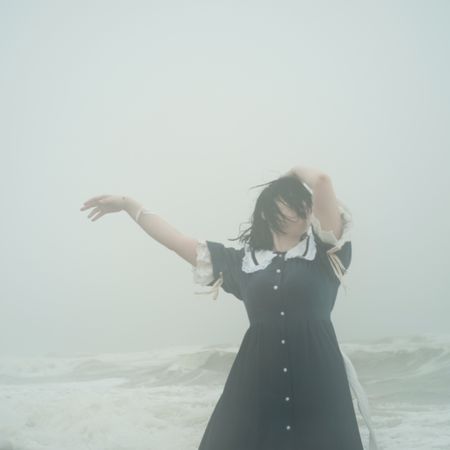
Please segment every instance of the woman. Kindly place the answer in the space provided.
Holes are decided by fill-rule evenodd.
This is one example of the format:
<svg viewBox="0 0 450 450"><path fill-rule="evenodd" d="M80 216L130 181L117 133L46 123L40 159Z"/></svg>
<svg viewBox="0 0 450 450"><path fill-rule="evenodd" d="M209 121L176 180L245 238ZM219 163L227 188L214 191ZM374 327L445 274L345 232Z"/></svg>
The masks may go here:
<svg viewBox="0 0 450 450"><path fill-rule="evenodd" d="M371 423L367 399L349 359L340 349L330 316L340 286L351 261L350 229L352 225L351 212L336 198L330 177L315 169L296 166L280 178L268 183L257 199L250 227L237 238L244 244L239 250L214 241L193 239L179 232L157 215L129 197L101 196L88 200L80 210L95 207L88 216L96 220L104 214L124 209L152 237L192 264L194 282L213 289L198 294L211 294L217 299L220 287L244 303L250 322L228 376L222 393L209 420L198 450L363 450L351 394L352 389L370 432L369 450L378 450Z"/></svg>

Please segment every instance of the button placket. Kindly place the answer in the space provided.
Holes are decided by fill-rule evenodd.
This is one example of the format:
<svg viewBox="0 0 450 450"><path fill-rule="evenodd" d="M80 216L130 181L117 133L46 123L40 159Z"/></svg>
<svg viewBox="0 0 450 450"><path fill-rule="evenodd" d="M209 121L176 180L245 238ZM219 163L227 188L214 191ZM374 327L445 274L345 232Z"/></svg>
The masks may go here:
<svg viewBox="0 0 450 450"><path fill-rule="evenodd" d="M281 308L279 312L281 321L281 335L280 344L283 348L282 351L284 362L283 360L282 373L282 382L284 386L286 386L282 399L286 407L289 407L291 405L291 401L290 390L286 387L291 385L290 381L289 358L289 354L288 349L286 345L286 324L284 319L286 318L286 312L283 303L283 299L280 292L280 299ZM290 422L290 414L292 414L291 410L287 408L286 412L286 422L283 428L287 431L291 430L292 426ZM281 283L282 272L281 268L277 268L275 273L279 274L277 278L277 282L274 284L273 289L278 290ZM282 256L280 253L276 256ZM283 263L285 262L283 257Z"/></svg>

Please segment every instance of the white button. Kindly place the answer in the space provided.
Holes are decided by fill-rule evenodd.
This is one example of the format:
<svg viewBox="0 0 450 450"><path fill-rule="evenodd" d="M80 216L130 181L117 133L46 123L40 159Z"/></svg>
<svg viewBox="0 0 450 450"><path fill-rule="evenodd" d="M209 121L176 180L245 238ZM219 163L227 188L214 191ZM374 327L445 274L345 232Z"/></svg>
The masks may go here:
<svg viewBox="0 0 450 450"><path fill-rule="evenodd" d="M291 429L290 425L287 425L286 428L286 430L290 430Z"/></svg>
<svg viewBox="0 0 450 450"><path fill-rule="evenodd" d="M288 401L290 400L290 397L285 397L285 400Z"/></svg>
<svg viewBox="0 0 450 450"><path fill-rule="evenodd" d="M281 311L280 314L283 315L285 314L284 311Z"/></svg>
<svg viewBox="0 0 450 450"><path fill-rule="evenodd" d="M282 369L284 370L282 371L287 372L287 368L286 367Z"/></svg>
<svg viewBox="0 0 450 450"><path fill-rule="evenodd" d="M273 287L275 290L279 288L277 287L279 286L275 285Z"/></svg>
<svg viewBox="0 0 450 450"><path fill-rule="evenodd" d="M282 339L281 342L283 345L285 343L285 339Z"/></svg>
<svg viewBox="0 0 450 450"><path fill-rule="evenodd" d="M279 273L281 272L281 269L277 269L276 272Z"/></svg>

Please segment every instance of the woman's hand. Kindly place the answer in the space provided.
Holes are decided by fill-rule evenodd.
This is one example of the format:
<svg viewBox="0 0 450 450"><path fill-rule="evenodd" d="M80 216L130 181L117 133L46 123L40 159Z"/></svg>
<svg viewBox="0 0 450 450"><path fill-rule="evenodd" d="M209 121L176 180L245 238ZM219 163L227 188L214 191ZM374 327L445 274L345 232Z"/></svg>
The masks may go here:
<svg viewBox="0 0 450 450"><path fill-rule="evenodd" d="M100 196L93 197L84 202L83 206L80 209L81 212L89 208L94 208L88 215L88 219L95 215L95 217L91 220L92 222L98 219L104 215L108 213L118 212L124 209L125 203L125 196L115 195L98 195Z"/></svg>
<svg viewBox="0 0 450 450"><path fill-rule="evenodd" d="M293 168L290 169L290 170L284 173L280 176L280 178L283 177L294 177L296 176L295 172Z"/></svg>

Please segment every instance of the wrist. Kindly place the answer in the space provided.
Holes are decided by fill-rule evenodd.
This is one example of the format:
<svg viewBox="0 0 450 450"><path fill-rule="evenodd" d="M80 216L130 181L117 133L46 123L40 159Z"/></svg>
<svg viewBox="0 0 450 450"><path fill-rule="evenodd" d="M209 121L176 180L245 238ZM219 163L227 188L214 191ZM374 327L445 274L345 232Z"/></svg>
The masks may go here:
<svg viewBox="0 0 450 450"><path fill-rule="evenodd" d="M282 174L281 177L293 177L297 175L295 172L294 168L291 168L290 170Z"/></svg>
<svg viewBox="0 0 450 450"><path fill-rule="evenodd" d="M126 211L127 211L128 204L129 200L129 197L125 196L121 196L122 205L122 209Z"/></svg>
<svg viewBox="0 0 450 450"><path fill-rule="evenodd" d="M297 165L292 168L288 173L292 176L296 176L301 182L307 186L312 190L314 190L315 186L324 179L329 179L328 175L321 170L314 167Z"/></svg>
<svg viewBox="0 0 450 450"><path fill-rule="evenodd" d="M132 198L127 196L121 196L123 205L123 210L127 212L130 217L134 219L136 223L139 223L139 220L142 214L146 214L150 211L143 207L145 206Z"/></svg>
<svg viewBox="0 0 450 450"><path fill-rule="evenodd" d="M122 202L122 206L123 210L127 212L128 214L134 218L139 210L140 209L141 209L143 205L131 197L127 196L121 196Z"/></svg>

